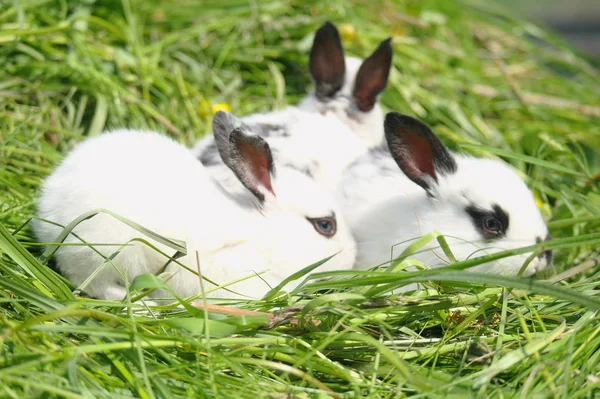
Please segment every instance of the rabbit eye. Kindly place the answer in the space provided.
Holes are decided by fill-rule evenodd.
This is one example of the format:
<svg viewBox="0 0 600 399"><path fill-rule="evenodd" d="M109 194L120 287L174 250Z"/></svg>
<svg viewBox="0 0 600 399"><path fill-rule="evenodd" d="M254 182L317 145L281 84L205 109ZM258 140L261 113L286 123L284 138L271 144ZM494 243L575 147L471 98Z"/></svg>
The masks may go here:
<svg viewBox="0 0 600 399"><path fill-rule="evenodd" d="M489 239L505 238L509 225L509 217L507 212L498 205L494 204L491 210L489 210L473 205L466 207L465 210L470 217L474 226L484 238Z"/></svg>
<svg viewBox="0 0 600 399"><path fill-rule="evenodd" d="M500 221L493 217L488 217L484 219L484 228L486 232L487 233L491 235L496 235L501 233L503 229L502 228L502 224Z"/></svg>
<svg viewBox="0 0 600 399"><path fill-rule="evenodd" d="M307 218L311 223L317 232L323 236L330 237L336 234L337 228L335 219L331 217L324 218Z"/></svg>

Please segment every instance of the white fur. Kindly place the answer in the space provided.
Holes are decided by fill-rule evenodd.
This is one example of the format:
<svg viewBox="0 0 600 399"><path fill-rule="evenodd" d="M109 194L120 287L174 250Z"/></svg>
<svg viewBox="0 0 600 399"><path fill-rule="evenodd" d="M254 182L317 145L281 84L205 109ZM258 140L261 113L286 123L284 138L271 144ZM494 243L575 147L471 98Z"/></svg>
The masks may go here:
<svg viewBox="0 0 600 399"><path fill-rule="evenodd" d="M363 142L352 134L347 127L335 118L327 117L317 113L307 112L294 107L288 107L284 109L264 114L254 114L241 119L253 129L256 124L264 124L281 126L285 134L274 134L266 138L274 154L278 165L290 165L297 169L308 173L325 188L331 192L333 187L337 186L344 170L355 160L367 150ZM219 163L209 165L205 164L211 175L233 194L238 196L247 197L244 188L230 169L221 162L215 149L209 150L208 146L215 142L212 135L199 141L192 150L193 155L200 157L206 150L214 153L213 160Z"/></svg>
<svg viewBox="0 0 600 399"><path fill-rule="evenodd" d="M436 230L445 236L455 257L460 260L536 244L536 239L545 239L548 231L531 193L517 174L507 165L499 161L454 155L458 168L456 173L448 176L438 175L439 184L433 186L434 198L427 197L425 190L406 177L388 152L378 148L362 157L347 171L338 190L337 197L357 242L357 268L369 268L388 262L399 255L412 241L407 241ZM489 209L496 203L509 214L509 227L505 238L497 239L490 243L485 243L464 210L470 203ZM530 254L522 254L468 269L487 273L516 275ZM448 264L448 260L435 241L424 251L411 257L419 260L432 267ZM532 261L524 272L525 277L548 266L545 259L537 258Z"/></svg>
<svg viewBox="0 0 600 399"><path fill-rule="evenodd" d="M269 144L278 153L279 163L291 165L300 170L308 171L315 179L326 187L333 188L337 185L343 171L352 162L369 149L377 146L383 142L384 132L384 119L378 96L371 111L364 112L359 109L353 97L353 91L359 71L365 60L347 56L342 58L344 63L344 81L341 88L326 98L320 98L316 95L317 77L321 74L313 72L313 88L297 107L291 106L273 112L254 114L242 118L243 122L253 127L261 125L277 125L282 127L268 132L255 131L261 135L269 138ZM196 142L191 151L208 168L214 176L236 195L242 192L241 187L232 174L216 157L209 156L216 153L213 136L208 135ZM332 24L326 23L317 31L313 48L316 52L311 51L311 62L323 58L322 40L341 47L338 31ZM365 72L368 79L383 79L381 67L383 62L389 68L386 57L378 61L376 66L370 59L380 51L391 52L391 47L380 47L386 44L385 40L376 51L366 61ZM320 38L319 34L328 31L327 38ZM341 61L343 51L336 57L336 62ZM385 70L386 83L389 70ZM340 76L335 79L337 88Z"/></svg>
<svg viewBox="0 0 600 399"><path fill-rule="evenodd" d="M291 106L270 112L252 114L240 119L252 127L260 124L279 125L283 128L268 137L269 144L279 157L279 163L292 165L298 169L310 171L316 180L328 188L334 187L338 184L342 172L355 160L369 149L382 143L384 134L383 123L384 119L382 110L378 100L370 111L362 112L356 106L352 97L352 90L359 68L364 60L354 57L345 57L346 69L344 85L334 96L326 101L321 100L316 97L314 88L301 102L297 107ZM206 165L213 176L235 195L246 196L241 185L230 170L216 159L217 165ZM214 143L214 137L209 134L195 142L191 152L199 159L207 152L217 152L214 148L210 148Z"/></svg>
<svg viewBox="0 0 600 399"><path fill-rule="evenodd" d="M351 267L355 257L355 248L350 234L332 198L304 174L285 167L278 168L272 182L276 197L267 197L262 209L244 207L228 196L187 148L166 137L154 132L119 130L86 140L73 149L44 184L39 204L39 217L64 225L86 212L98 208L105 208L164 236L186 241L188 254L179 261L196 271L196 250L199 254L201 273L220 285L266 269L269 273L233 285L229 288L243 295L258 298L293 272L340 251L342 251L318 270L337 270ZM100 214L76 226L74 232L89 243L96 244L95 249L108 257L122 245L137 237L147 239L144 235L106 214ZM82 284L104 261L88 247L81 245L61 246L56 253L57 264L62 273L77 285ZM166 262L166 258L140 242L133 242L114 259L114 265L125 274L129 282L141 273L156 273ZM91 296L110 299L121 299L126 293L124 281L111 265L106 265L101 272L84 290ZM166 270L175 273L169 284L179 295L187 296L200 293L199 277L172 263ZM326 217L333 211L337 216L338 233L329 239L317 233L306 217ZM53 242L62 229L42 221L35 221L34 228L40 242ZM209 297L235 297L230 292L220 289ZM156 246L169 255L175 251L153 241ZM65 243L81 243L70 234ZM205 281L205 289L211 289L212 285Z"/></svg>
<svg viewBox="0 0 600 399"><path fill-rule="evenodd" d="M346 73L343 87L329 101L325 102L316 97L314 87L309 95L302 100L298 107L304 110L334 117L350 128L354 135L360 139L364 143L367 148L372 148L382 143L384 135L383 123L384 117L379 101L377 101L372 109L367 112L360 111L356 106L352 98L352 91L357 73L363 61L362 59L354 57L345 57Z"/></svg>

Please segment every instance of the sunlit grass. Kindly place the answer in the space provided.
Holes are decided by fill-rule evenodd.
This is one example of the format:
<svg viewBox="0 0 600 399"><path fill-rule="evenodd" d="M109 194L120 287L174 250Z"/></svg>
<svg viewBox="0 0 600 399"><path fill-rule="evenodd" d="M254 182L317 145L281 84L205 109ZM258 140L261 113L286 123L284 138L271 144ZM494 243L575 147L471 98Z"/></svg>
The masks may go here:
<svg viewBox="0 0 600 399"><path fill-rule="evenodd" d="M482 397L594 398L600 391L599 257L600 253L600 133L599 72L586 60L533 24L521 21L488 1L295 1L289 0L241 1L26 0L0 3L0 390L0 397L129 397L302 398L325 397ZM160 288L160 281L146 275L133 283L131 296L123 303L90 299L72 294L75 287L43 264L49 256L34 241L29 225L39 185L74 144L105 129L125 126L157 129L187 144L209 131L212 112L228 108L241 115L296 103L310 87L306 64L313 33L326 19L338 24L348 54L367 56L383 38L393 35L394 64L383 106L422 118L436 130L450 147L479 155L501 157L522 172L549 221L556 264L535 280L483 275L461 271L483 260L455 263L442 270L407 273L383 269L293 276L306 281L291 293L278 286L263 300L231 303L243 312L217 307L144 306L139 298L144 289ZM428 289L401 293L403 286L422 281ZM409 255L393 264L396 271L411 263Z"/></svg>

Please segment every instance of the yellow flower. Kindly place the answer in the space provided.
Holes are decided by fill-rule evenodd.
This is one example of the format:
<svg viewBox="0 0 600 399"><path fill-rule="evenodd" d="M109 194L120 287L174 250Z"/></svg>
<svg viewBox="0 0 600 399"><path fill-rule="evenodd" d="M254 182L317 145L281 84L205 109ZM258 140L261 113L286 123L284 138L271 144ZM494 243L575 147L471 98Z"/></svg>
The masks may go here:
<svg viewBox="0 0 600 399"><path fill-rule="evenodd" d="M397 26L393 28L392 35L395 37L399 37L404 36L406 35L406 31L403 27L399 26Z"/></svg>
<svg viewBox="0 0 600 399"><path fill-rule="evenodd" d="M356 29L353 25L349 24L341 24L339 29L342 39L348 41L354 41L354 40L356 36Z"/></svg>
<svg viewBox="0 0 600 399"><path fill-rule="evenodd" d="M535 201L538 208L543 208L545 204L544 203L544 202L540 200L542 199L536 198L535 197Z"/></svg>
<svg viewBox="0 0 600 399"><path fill-rule="evenodd" d="M214 114L219 111L225 111L230 112L232 107L227 103L212 103L205 99L199 101L197 108L197 112L202 116L207 116L210 114Z"/></svg>
<svg viewBox="0 0 600 399"><path fill-rule="evenodd" d="M534 192L534 198L536 205L542 214L545 218L549 218L551 216L552 212L550 205L546 203L541 199L539 194L538 192Z"/></svg>
<svg viewBox="0 0 600 399"><path fill-rule="evenodd" d="M212 113L214 114L219 111L225 111L230 112L231 110L231 108L229 104L227 103L217 103L212 105Z"/></svg>

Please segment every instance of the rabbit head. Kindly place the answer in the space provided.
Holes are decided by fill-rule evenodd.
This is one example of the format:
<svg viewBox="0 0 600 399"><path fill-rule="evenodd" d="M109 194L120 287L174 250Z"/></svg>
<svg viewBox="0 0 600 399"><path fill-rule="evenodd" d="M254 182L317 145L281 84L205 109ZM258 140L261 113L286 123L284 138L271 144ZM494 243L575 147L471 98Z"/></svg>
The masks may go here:
<svg viewBox="0 0 600 399"><path fill-rule="evenodd" d="M537 207L532 194L523 181L508 165L500 161L470 157L451 153L425 124L411 117L390 111L385 117L385 135L390 154L404 175L397 183L398 189L397 194L379 202L361 216L353 225L363 226L355 231L358 249L358 265L365 267L371 267L388 260L391 246L405 241L393 250L395 257L412 242L404 242L435 230L445 236L453 253L459 261L511 249L534 245L548 238L548 230ZM488 273L516 275L530 254L525 253L482 264L470 269ZM523 274L527 276L547 267L552 262L552 252L547 250L531 261ZM430 248L418 254L417 258L432 266L447 262L441 248Z"/></svg>
<svg viewBox="0 0 600 399"><path fill-rule="evenodd" d="M270 265L263 265L271 270L269 279L275 283L306 266L337 253L334 257L322 266L320 270L337 270L351 268L355 259L355 244L349 229L332 195L307 174L295 168L279 165L276 169L276 163L268 143L260 136L252 132L249 127L231 114L221 111L214 115L213 124L213 132L217 148L225 164L255 199L254 205L264 217L260 230L253 233L255 239L263 243L256 251L268 251L264 258L269 260Z"/></svg>
<svg viewBox="0 0 600 399"><path fill-rule="evenodd" d="M314 84L314 89L298 106L303 109L328 115L331 114L342 121L361 139L370 147L380 144L383 139L383 115L378 99L379 95L386 87L392 60L391 38L382 41L376 50L365 60L352 57L344 57L344 52L338 31L332 23L326 22L316 33L310 55L309 68Z"/></svg>

